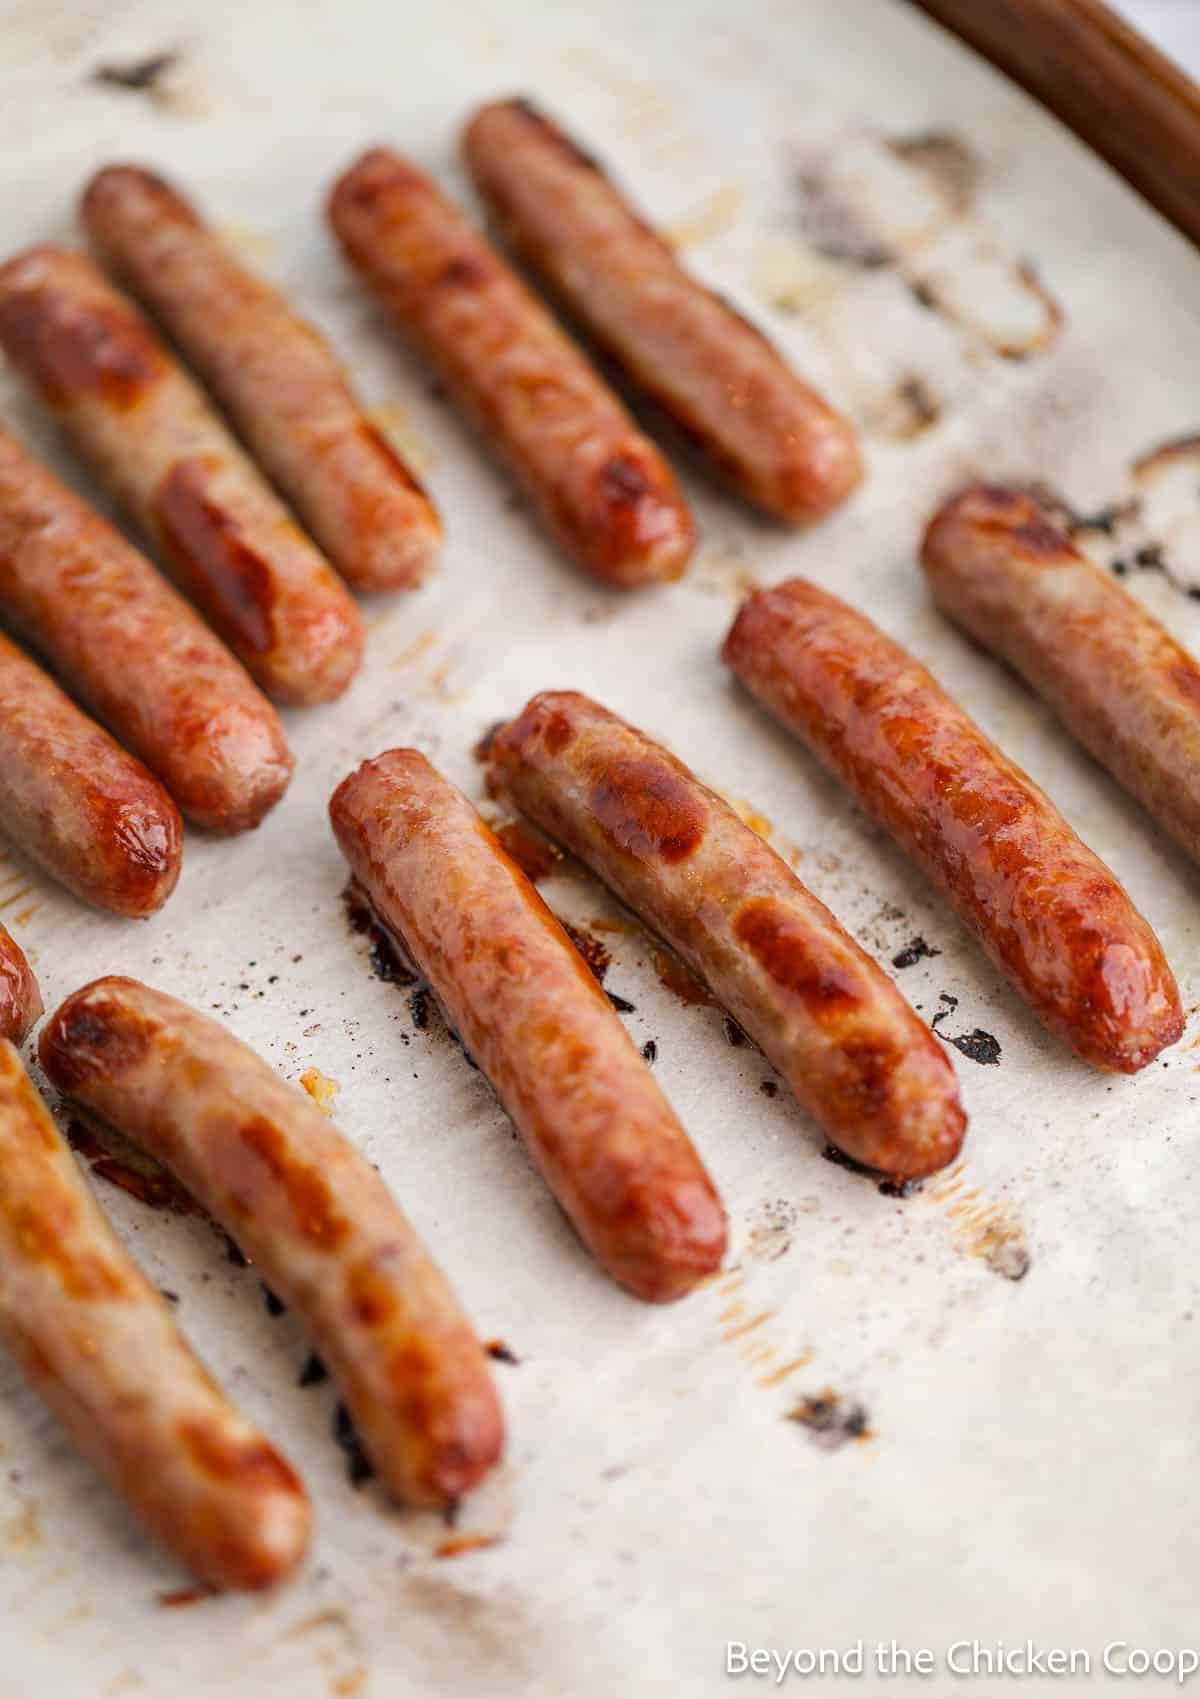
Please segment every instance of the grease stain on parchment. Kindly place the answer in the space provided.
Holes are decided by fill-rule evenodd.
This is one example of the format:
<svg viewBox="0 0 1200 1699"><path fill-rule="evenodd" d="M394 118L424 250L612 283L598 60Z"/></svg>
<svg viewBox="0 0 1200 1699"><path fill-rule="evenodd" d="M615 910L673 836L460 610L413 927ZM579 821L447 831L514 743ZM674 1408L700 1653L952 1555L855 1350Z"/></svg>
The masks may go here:
<svg viewBox="0 0 1200 1699"><path fill-rule="evenodd" d="M1012 1282L1022 1281L1030 1270L1032 1259L1023 1225L1013 1209L1006 1203L987 1199L977 1188L968 1185L965 1165L961 1160L926 1188L926 1196L945 1207L945 1212L952 1225L955 1242L967 1255L980 1259L992 1272Z"/></svg>
<svg viewBox="0 0 1200 1699"><path fill-rule="evenodd" d="M974 212L972 204L979 172L972 150L956 136L938 133L892 138L865 131L841 136L819 148L800 150L795 174L801 196L800 227L802 236L824 259L844 269L891 271L915 299L1006 360L1022 360L1053 347L1064 319L1060 305L1040 279L1032 263L1020 257Z"/></svg>
<svg viewBox="0 0 1200 1699"><path fill-rule="evenodd" d="M1187 434L1153 445L1135 456L1130 463L1127 484L1109 501L1091 509L1081 509L1059 489L1036 477L1021 486L1046 512L1089 560L1123 578L1152 573L1183 597L1200 601L1200 434Z"/></svg>

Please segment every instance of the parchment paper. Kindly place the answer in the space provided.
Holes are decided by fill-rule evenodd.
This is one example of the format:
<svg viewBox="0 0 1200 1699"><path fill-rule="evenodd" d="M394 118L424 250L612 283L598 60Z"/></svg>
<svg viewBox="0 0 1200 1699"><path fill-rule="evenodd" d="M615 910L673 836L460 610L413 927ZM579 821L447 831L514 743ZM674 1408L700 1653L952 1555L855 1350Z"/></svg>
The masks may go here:
<svg viewBox="0 0 1200 1699"><path fill-rule="evenodd" d="M1096 1673L1107 1641L1167 1649L1196 1641L1197 1066L1194 1025L1165 1060L1129 1082L1094 1075L1046 1036L889 842L730 686L716 649L744 590L800 571L847 597L913 648L1053 797L1158 927L1190 1008L1197 1000L1196 875L1020 687L934 615L914 562L920 525L936 501L969 475L1043 481L1085 514L1130 500L1133 460L1198 424L1197 256L1035 106L896 0L486 4L20 1L2 10L0 249L75 236L73 197L98 164L135 157L175 175L334 339L384 425L421 463L449 523L444 572L420 595L372 604L368 668L343 702L287 720L300 766L289 797L258 833L224 844L189 835L182 885L159 918L133 925L90 914L11 856L1 870L0 915L35 960L48 1004L102 972L127 972L215 1011L293 1080L310 1067L340 1084L335 1119L381 1168L455 1282L485 1338L503 1339L521 1362L496 1365L510 1425L509 1459L454 1529L499 1543L441 1558L442 1522L388 1510L372 1484L355 1491L331 1435L332 1389L296 1385L308 1348L293 1317L269 1317L252 1270L235 1271L203 1221L160 1214L100 1181L101 1197L205 1359L304 1474L319 1521L308 1570L278 1597L161 1604L185 1580L137 1532L7 1366L0 1367L0 1695L315 1697L710 1695L726 1690L726 1642L766 1648L930 1647L937 1672L909 1683L867 1671L857 1690L987 1694L1087 1688L1087 1680L955 1678L944 1659L956 1640L1089 1649ZM752 1048L729 1045L716 1010L685 1006L660 985L643 938L616 932L608 981L723 1189L733 1228L729 1273L675 1308L646 1309L608 1285L575 1242L481 1079L436 1025L415 1028L406 993L376 979L340 905L345 873L325 822L329 790L360 757L413 742L476 797L483 791L471 749L485 728L542 687L579 687L659 736L758 821L946 1038L991 1035L998 1062L955 1054L972 1122L962 1164L904 1200L822 1159L820 1139ZM454 139L474 102L517 89L541 99L615 167L702 275L727 292L855 415L866 432L870 481L839 517L803 536L762 524L688 474L705 542L685 585L631 598L604 593L559 559L339 262L320 217L330 179L364 145L388 139L465 196ZM1129 582L1184 641L1200 647L1200 609L1186 594L1193 479L1186 459L1167 525L1183 524L1174 577L1133 562L1135 521L1085 539L1106 559L1128 547ZM36 410L5 376L2 415L89 492ZM595 886L572 875L544 887L559 912L585 923L617 914ZM90 80L167 51L178 57L140 92ZM792 1689L855 1692L853 1678L792 1678ZM1018 361L993 352L1004 338L1053 344ZM937 953L891 968L918 937Z"/></svg>

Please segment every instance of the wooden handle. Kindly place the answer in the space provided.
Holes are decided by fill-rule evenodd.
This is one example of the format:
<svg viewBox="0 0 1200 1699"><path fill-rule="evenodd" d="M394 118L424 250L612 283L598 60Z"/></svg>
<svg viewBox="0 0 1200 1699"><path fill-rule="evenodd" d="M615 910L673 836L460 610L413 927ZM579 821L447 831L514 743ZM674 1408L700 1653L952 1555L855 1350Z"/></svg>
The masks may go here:
<svg viewBox="0 0 1200 1699"><path fill-rule="evenodd" d="M1044 104L1198 246L1200 242L1200 90L1184 73L1099 0L915 0L922 9L980 53Z"/></svg>

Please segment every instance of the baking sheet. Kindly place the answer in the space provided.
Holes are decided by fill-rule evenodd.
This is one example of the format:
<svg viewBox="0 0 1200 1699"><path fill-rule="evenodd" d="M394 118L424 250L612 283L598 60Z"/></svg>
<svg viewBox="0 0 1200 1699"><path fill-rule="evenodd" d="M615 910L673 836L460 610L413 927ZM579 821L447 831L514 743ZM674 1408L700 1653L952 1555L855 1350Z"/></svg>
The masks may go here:
<svg viewBox="0 0 1200 1699"><path fill-rule="evenodd" d="M510 1424L509 1458L453 1531L496 1538L456 1557L435 1555L451 1531L351 1486L331 1433L332 1389L296 1386L308 1348L293 1318L268 1315L253 1270L234 1270L201 1220L161 1215L101 1181L102 1201L220 1379L296 1463L313 1493L319 1526L307 1571L278 1597L163 1604L183 1578L140 1536L6 1365L0 1368L0 1695L312 1696L713 1694L726 1690L726 1644L833 1651L866 1641L865 1690L1002 1693L1014 1678L960 1680L945 1665L954 1641L1087 1649L1092 1677L1026 1679L1023 1692L1102 1687L1105 1643L1173 1649L1192 1640L1199 1539L1187 1499L1195 1460L1197 1031L1135 1081L1094 1076L1046 1037L899 855L729 684L715 651L744 589L801 571L853 601L914 649L1049 792L1157 926L1191 1009L1200 971L1194 872L1017 685L934 616L913 561L921 519L964 477L1039 479L1106 525L1085 538L1187 643L1200 648L1200 607L1186 595L1198 487L1189 456L1152 464L1156 536L1124 516L1139 456L1197 425L1197 255L1031 103L895 0L791 0L510 4L78 3L0 8L8 189L0 203L0 247L73 237L73 196L99 163L140 157L178 178L333 338L386 429L421 463L450 525L443 575L420 595L371 604L368 668L341 704L287 718L300 766L287 801L256 834L225 844L190 836L180 889L163 914L138 926L88 914L11 856L0 868L0 915L36 962L48 1006L97 973L126 972L215 1011L292 1079L311 1067L338 1084L336 1120L379 1166L451 1275L484 1337L503 1339L521 1362L495 1365ZM548 686L582 688L657 735L748 812L885 966L922 938L933 952L893 972L924 1015L997 1061L955 1055L972 1122L963 1162L907 1200L821 1159L821 1141L752 1048L730 1046L717 1011L684 1005L659 983L644 939L613 933L609 981L722 1188L732 1223L728 1273L678 1306L648 1310L608 1285L577 1246L484 1085L435 1022L416 1027L406 992L372 977L365 939L347 926L325 800L352 763L396 743L415 743L475 797L483 790L471 749L487 726ZM623 598L585 582L557 557L340 264L318 216L331 176L367 143L389 139L464 195L454 133L475 101L516 89L541 99L612 163L703 274L761 322L865 427L870 482L844 513L804 536L769 528L688 476L705 540L685 585ZM7 375L0 410L55 465L89 488ZM597 887L574 875L543 890L576 923L617 916ZM890 1639L934 1655L934 1674L906 1681L871 1671L870 1648ZM163 52L177 56L139 91L92 80ZM1171 576L1133 557L1172 533ZM832 1694L853 1678L791 1676L789 1685ZM1013 337L1041 347L1018 361L995 352Z"/></svg>

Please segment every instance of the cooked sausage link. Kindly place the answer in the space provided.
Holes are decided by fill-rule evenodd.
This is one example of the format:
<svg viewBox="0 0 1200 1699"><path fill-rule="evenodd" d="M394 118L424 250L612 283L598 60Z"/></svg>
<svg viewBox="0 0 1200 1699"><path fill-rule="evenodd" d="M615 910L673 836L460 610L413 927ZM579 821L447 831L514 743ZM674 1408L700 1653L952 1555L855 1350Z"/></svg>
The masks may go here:
<svg viewBox="0 0 1200 1699"><path fill-rule="evenodd" d="M1182 1023L1178 990L1156 937L1109 869L1080 840L1043 792L990 741L915 659L853 609L802 579L754 595L742 608L725 643L724 658L755 696L835 773L946 895L981 944L1051 1030L1097 1068L1134 1073L1180 1036Z"/></svg>
<svg viewBox="0 0 1200 1699"><path fill-rule="evenodd" d="M331 818L340 846L383 923L395 932L433 987L454 1026L517 1125L540 1171L585 1244L611 1277L641 1298L659 1302L679 1297L720 1265L726 1242L724 1211L701 1161L611 1006L556 919L468 802L414 750L393 750L359 767L331 798Z"/></svg>
<svg viewBox="0 0 1200 1699"><path fill-rule="evenodd" d="M960 1148L966 1124L952 1068L940 1046L889 980L765 842L660 745L582 694L547 691L493 737L490 750L501 784L539 828L566 845L676 949L761 1048L832 1141L857 1161L890 1174L917 1178L950 1162Z"/></svg>
<svg viewBox="0 0 1200 1699"><path fill-rule="evenodd" d="M266 690L285 704L304 705L328 700L343 693L362 661L363 629L358 609L346 590L128 299L113 289L86 255L39 246L0 266L0 345L157 549L175 579Z"/></svg>
<svg viewBox="0 0 1200 1699"><path fill-rule="evenodd" d="M37 981L23 952L4 927L0 924L0 1038L15 1044L21 1043L43 1012L43 1005Z"/></svg>
<svg viewBox="0 0 1200 1699"><path fill-rule="evenodd" d="M1200 860L1200 667L1138 600L1104 570L1086 559L1030 498L1011 489L982 485L964 491L944 506L929 524L920 557L937 605L977 641L1010 665L1056 712L1084 747L1128 789L1191 857Z"/></svg>
<svg viewBox="0 0 1200 1699"><path fill-rule="evenodd" d="M61 1419L78 1446L120 1492L151 1533L202 1581L217 1588L262 1589L283 1580L300 1564L307 1546L312 1516L304 1489L290 1467L262 1434L235 1410L190 1350L163 1300L120 1246L11 1045L0 1043L0 1335L31 1384Z"/></svg>
<svg viewBox="0 0 1200 1699"><path fill-rule="evenodd" d="M80 206L86 231L122 280L164 326L228 413L259 463L286 496L314 538L348 583L367 591L415 587L433 568L443 535L438 515L416 478L365 415L329 345L274 287L247 269L176 188L150 172L134 166L111 166L98 173L88 185Z"/></svg>
<svg viewBox="0 0 1200 1699"><path fill-rule="evenodd" d="M682 576L694 548L694 526L672 472L605 384L519 278L483 240L429 178L383 148L362 156L336 183L328 205L331 224L348 258L376 294L393 321L439 371L468 415L529 494L546 526L571 556L603 581L627 589Z"/></svg>
<svg viewBox="0 0 1200 1699"><path fill-rule="evenodd" d="M473 1487L497 1460L503 1444L503 1418L486 1357L454 1295L378 1174L304 1094L284 1083L269 1065L212 1019L131 979L105 978L85 987L63 1003L42 1031L40 1054L49 1079L170 1168L234 1238L271 1286L310 1328L322 1359L338 1384L368 1453L388 1487L412 1504L448 1504Z"/></svg>
<svg viewBox="0 0 1200 1699"><path fill-rule="evenodd" d="M175 804L151 774L73 704L50 678L13 644L0 635L0 826L21 848L78 897L110 912L141 918L159 909L176 886L180 870L182 825Z"/></svg>
<svg viewBox="0 0 1200 1699"><path fill-rule="evenodd" d="M0 615L51 663L60 678L160 780L189 819L215 832L237 832L257 825L284 793L294 766L278 716L223 644L141 555L5 431L0 428Z"/></svg>
<svg viewBox="0 0 1200 1699"><path fill-rule="evenodd" d="M466 165L512 246L593 338L674 422L723 480L748 499L787 523L817 519L848 497L863 473L852 426L792 371L777 349L741 314L684 270L671 248L626 200L597 163L527 100L513 99L482 107L465 132Z"/></svg>

